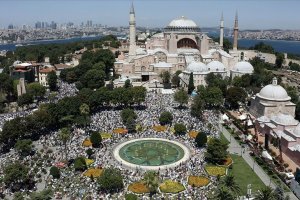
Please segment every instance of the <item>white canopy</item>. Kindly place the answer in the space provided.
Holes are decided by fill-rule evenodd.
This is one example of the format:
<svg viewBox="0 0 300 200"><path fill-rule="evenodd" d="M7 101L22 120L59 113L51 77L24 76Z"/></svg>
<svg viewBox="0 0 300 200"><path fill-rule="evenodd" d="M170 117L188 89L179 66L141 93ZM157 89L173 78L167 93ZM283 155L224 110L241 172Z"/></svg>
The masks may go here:
<svg viewBox="0 0 300 200"><path fill-rule="evenodd" d="M252 126L253 124L251 120L249 119L247 122L247 126Z"/></svg>
<svg viewBox="0 0 300 200"><path fill-rule="evenodd" d="M161 92L163 94L172 94L175 92L171 89L162 89Z"/></svg>
<svg viewBox="0 0 300 200"><path fill-rule="evenodd" d="M272 157L265 149L262 153L262 157L266 158L267 159L272 160Z"/></svg>
<svg viewBox="0 0 300 200"><path fill-rule="evenodd" d="M239 115L239 119L243 121L244 120L248 117L244 114L243 113L240 117Z"/></svg>
<svg viewBox="0 0 300 200"><path fill-rule="evenodd" d="M252 140L253 137L250 133L247 137L247 140L250 140L248 141Z"/></svg>
<svg viewBox="0 0 300 200"><path fill-rule="evenodd" d="M224 120L222 121L229 120L229 118L225 113L222 117L222 120Z"/></svg>

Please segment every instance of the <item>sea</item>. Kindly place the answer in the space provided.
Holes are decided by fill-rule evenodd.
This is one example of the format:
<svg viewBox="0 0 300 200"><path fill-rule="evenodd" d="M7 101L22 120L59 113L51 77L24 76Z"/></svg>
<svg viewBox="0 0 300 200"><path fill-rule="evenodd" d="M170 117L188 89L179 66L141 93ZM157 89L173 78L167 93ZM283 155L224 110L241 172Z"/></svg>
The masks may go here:
<svg viewBox="0 0 300 200"><path fill-rule="evenodd" d="M263 42L267 44L272 46L275 50L275 51L285 53L296 54L300 55L300 41L294 41L274 40L267 40L247 39L239 39L238 42L238 46L241 48L248 48L260 42ZM66 39L54 40L43 40L35 41L24 43L21 44L25 46L28 45L51 44L62 44L76 42L80 41L95 40L100 38L103 36L96 36L94 37L82 37ZM15 45L17 44L0 44L0 50L2 50L15 51L18 46ZM228 38L228 39L232 41L232 38Z"/></svg>

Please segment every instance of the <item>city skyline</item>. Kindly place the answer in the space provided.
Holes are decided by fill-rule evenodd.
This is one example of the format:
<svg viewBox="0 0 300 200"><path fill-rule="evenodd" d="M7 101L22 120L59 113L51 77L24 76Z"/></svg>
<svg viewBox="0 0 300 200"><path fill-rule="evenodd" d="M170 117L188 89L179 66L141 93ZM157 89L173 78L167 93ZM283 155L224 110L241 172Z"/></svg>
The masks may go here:
<svg viewBox="0 0 300 200"><path fill-rule="evenodd" d="M260 1L255 0L253 1L222 0L200 1L167 0L165 1L135 0L134 4L136 12L137 26L148 27L164 27L173 19L183 15L195 21L200 27L218 27L222 11L224 14L225 27L232 28L234 21L234 16L237 10L239 14L239 29L287 29L300 30L300 25L297 21L300 16L297 11L298 7L300 6L300 2L291 0L285 1L270 0ZM130 5L132 1L128 0L98 0L91 1L73 0L75 1L67 0L62 1L52 0L46 0L42 1L30 0L21 1L19 0L7 1L5 0L1 2L3 8L0 14L0 28L6 28L10 23L17 26L28 25L33 26L36 21L45 21L49 22L54 21L60 23L74 22L75 24L86 23L87 20L92 20L94 24L99 24L111 26L128 26L128 16Z"/></svg>

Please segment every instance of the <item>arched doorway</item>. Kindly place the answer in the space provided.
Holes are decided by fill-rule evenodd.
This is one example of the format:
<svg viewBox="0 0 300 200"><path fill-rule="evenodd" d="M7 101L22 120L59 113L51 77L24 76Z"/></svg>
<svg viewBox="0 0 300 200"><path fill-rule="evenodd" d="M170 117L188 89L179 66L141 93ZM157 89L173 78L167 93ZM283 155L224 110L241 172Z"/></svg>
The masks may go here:
<svg viewBox="0 0 300 200"><path fill-rule="evenodd" d="M177 43L177 48L190 48L197 49L197 45L195 41L191 39L187 38L182 38L184 39L180 39Z"/></svg>

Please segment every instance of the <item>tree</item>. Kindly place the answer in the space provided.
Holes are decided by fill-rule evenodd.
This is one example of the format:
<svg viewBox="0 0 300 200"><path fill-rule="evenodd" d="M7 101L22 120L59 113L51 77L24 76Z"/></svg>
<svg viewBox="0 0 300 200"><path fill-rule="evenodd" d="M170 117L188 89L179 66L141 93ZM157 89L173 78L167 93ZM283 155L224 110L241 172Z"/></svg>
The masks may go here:
<svg viewBox="0 0 300 200"><path fill-rule="evenodd" d="M57 89L57 76L55 71L51 71L49 74L48 72L47 79L50 91L56 91Z"/></svg>
<svg viewBox="0 0 300 200"><path fill-rule="evenodd" d="M203 147L207 142L207 136L206 132L199 132L196 137L195 140L197 148L198 147Z"/></svg>
<svg viewBox="0 0 300 200"><path fill-rule="evenodd" d="M138 200L138 199L137 195L136 195L132 193L129 193L125 194L125 200Z"/></svg>
<svg viewBox="0 0 300 200"><path fill-rule="evenodd" d="M89 106L85 103L84 103L80 106L79 111L80 109L80 114L84 117L85 121L84 119L85 123L85 130L88 122L88 118L90 111L90 110Z"/></svg>
<svg viewBox="0 0 300 200"><path fill-rule="evenodd" d="M228 79L227 78L223 79L223 77L219 74L209 73L205 78L206 84L207 82L207 87L216 87L220 89L221 89L223 96L225 96L228 83Z"/></svg>
<svg viewBox="0 0 300 200"><path fill-rule="evenodd" d="M275 64L278 68L281 68L284 62L284 54L282 53L276 53L276 57Z"/></svg>
<svg viewBox="0 0 300 200"><path fill-rule="evenodd" d="M84 85L82 86L92 89L97 89L105 85L105 78L106 76L104 71L93 69L89 70L80 78L80 82Z"/></svg>
<svg viewBox="0 0 300 200"><path fill-rule="evenodd" d="M8 95L12 94L14 90L13 84L13 80L9 75L4 73L0 73L0 92L6 93Z"/></svg>
<svg viewBox="0 0 300 200"><path fill-rule="evenodd" d="M226 187L231 191L233 192L233 193L236 197L240 195L241 191L240 187L236 181L233 175L230 174L230 175L225 176L223 180L222 179L222 184Z"/></svg>
<svg viewBox="0 0 300 200"><path fill-rule="evenodd" d="M170 83L170 80L171 76L169 71L163 71L160 75L160 77L162 80L164 84L166 84Z"/></svg>
<svg viewBox="0 0 300 200"><path fill-rule="evenodd" d="M74 167L76 171L83 171L87 169L87 165L84 157L77 157L74 162Z"/></svg>
<svg viewBox="0 0 300 200"><path fill-rule="evenodd" d="M176 123L174 126L175 134L178 135L184 135L185 134L187 130L185 125L181 123Z"/></svg>
<svg viewBox="0 0 300 200"><path fill-rule="evenodd" d="M45 87L36 82L32 83L31 83L27 85L27 92L31 94L35 97L43 97L45 95L46 91Z"/></svg>
<svg viewBox="0 0 300 200"><path fill-rule="evenodd" d="M136 119L137 117L137 116L133 109L130 109L126 108L128 109L123 109L120 114L121 114L121 118L124 124L126 124L127 119L130 118Z"/></svg>
<svg viewBox="0 0 300 200"><path fill-rule="evenodd" d="M137 103L139 105L143 102L145 101L147 91L145 87L141 86L135 86L137 87L132 87L131 90L133 97L134 104L135 103Z"/></svg>
<svg viewBox="0 0 300 200"><path fill-rule="evenodd" d="M230 105L233 108L237 109L239 107L239 103L245 103L245 102L247 95L243 88L235 87L230 87L227 91L226 96L226 100Z"/></svg>
<svg viewBox="0 0 300 200"><path fill-rule="evenodd" d="M217 87L213 86L214 87L207 87L206 92L204 94L204 99L206 106L210 108L213 107L218 107L222 105L223 101L223 97L221 89Z"/></svg>
<svg viewBox="0 0 300 200"><path fill-rule="evenodd" d="M190 95L194 90L195 89L193 77L193 72L190 73L190 74L188 86L188 94Z"/></svg>
<svg viewBox="0 0 300 200"><path fill-rule="evenodd" d="M45 189L39 192L35 192L31 193L30 198L32 200L51 200L53 196L53 191L50 189Z"/></svg>
<svg viewBox="0 0 300 200"><path fill-rule="evenodd" d="M180 85L180 79L179 75L175 74L171 77L173 78L171 80L172 84L176 87L179 87Z"/></svg>
<svg viewBox="0 0 300 200"><path fill-rule="evenodd" d="M71 137L71 133L69 129L70 128L65 128L67 127L63 128L59 131L59 138L62 142L64 145L65 157L67 160L67 143L70 139Z"/></svg>
<svg viewBox="0 0 300 200"><path fill-rule="evenodd" d="M53 165L50 169L50 176L51 174L53 178L58 179L60 178L60 171L58 167L54 166Z"/></svg>
<svg viewBox="0 0 300 200"><path fill-rule="evenodd" d="M15 192L14 195L13 200L25 200L24 195L20 192Z"/></svg>
<svg viewBox="0 0 300 200"><path fill-rule="evenodd" d="M86 154L88 155L88 158L92 158L91 157L94 153L94 151L90 148L86 150Z"/></svg>
<svg viewBox="0 0 300 200"><path fill-rule="evenodd" d="M30 155L30 154L32 151L32 141L29 139L26 139L22 140L18 140L15 145L15 148L20 155L22 156L26 156Z"/></svg>
<svg viewBox="0 0 300 200"><path fill-rule="evenodd" d="M173 117L171 113L167 111L163 112L162 112L159 118L159 121L161 125L171 124L173 119Z"/></svg>
<svg viewBox="0 0 300 200"><path fill-rule="evenodd" d="M125 81L124 88L128 88L132 87L132 85L130 81L130 79L128 79Z"/></svg>
<svg viewBox="0 0 300 200"><path fill-rule="evenodd" d="M283 189L282 185L278 186L277 186L274 191L274 195L276 200L284 200L288 198L289 197L285 197L284 193L284 189Z"/></svg>
<svg viewBox="0 0 300 200"><path fill-rule="evenodd" d="M26 94L22 94L21 97L20 95L17 101L18 105L21 106L29 105L29 104L33 103L33 95L29 93L24 93Z"/></svg>
<svg viewBox="0 0 300 200"><path fill-rule="evenodd" d="M143 180L144 184L148 187L150 192L150 196L151 196L156 193L159 185L159 177L157 172L153 171L147 171L144 176Z"/></svg>
<svg viewBox="0 0 300 200"><path fill-rule="evenodd" d="M30 179L28 175L29 171L29 168L17 161L17 162L7 165L4 169L4 175L3 182L5 183L6 187L10 188L13 191L18 191L23 188L23 189L27 189L32 187L34 185L30 184L29 185Z"/></svg>
<svg viewBox="0 0 300 200"><path fill-rule="evenodd" d="M276 200L274 193L274 190L273 192L272 188L269 187L265 187L263 188L257 192L257 194L255 196L254 200Z"/></svg>
<svg viewBox="0 0 300 200"><path fill-rule="evenodd" d="M204 102L203 97L202 99L200 95L198 95L194 97L193 102L191 106L191 115L194 117L196 117L200 119L202 118L202 114L204 109Z"/></svg>
<svg viewBox="0 0 300 200"><path fill-rule="evenodd" d="M236 198L230 190L225 187L221 186L222 187L218 187L215 198L217 200L236 200Z"/></svg>
<svg viewBox="0 0 300 200"><path fill-rule="evenodd" d="M114 168L107 168L106 170L105 168L101 176L99 177L97 181L99 185L100 190L111 193L116 192L124 188L123 178L120 171L118 169Z"/></svg>
<svg viewBox="0 0 300 200"><path fill-rule="evenodd" d="M187 92L182 89L178 90L174 95L174 100L178 102L180 105L181 108L183 104L187 104L188 102L188 96Z"/></svg>
<svg viewBox="0 0 300 200"><path fill-rule="evenodd" d="M102 140L101 134L99 132L95 131L93 131L90 137L91 142L93 147L95 148L99 148L101 144Z"/></svg>
<svg viewBox="0 0 300 200"><path fill-rule="evenodd" d="M228 148L228 144L221 141L220 139L216 138L211 138L209 142L208 141L207 152L205 153L205 157L208 162L215 164L220 164L227 158L228 154L227 150Z"/></svg>

